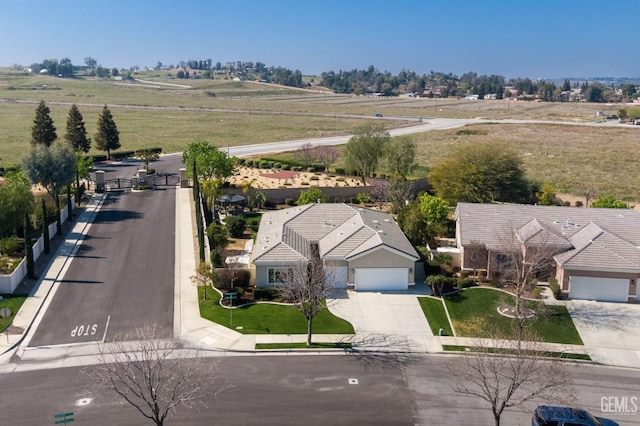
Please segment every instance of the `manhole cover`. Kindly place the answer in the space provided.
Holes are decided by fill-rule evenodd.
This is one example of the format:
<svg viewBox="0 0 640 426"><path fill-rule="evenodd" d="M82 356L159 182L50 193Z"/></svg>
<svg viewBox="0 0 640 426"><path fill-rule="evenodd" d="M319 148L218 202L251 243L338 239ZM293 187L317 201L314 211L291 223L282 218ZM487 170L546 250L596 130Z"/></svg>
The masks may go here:
<svg viewBox="0 0 640 426"><path fill-rule="evenodd" d="M358 383L358 379L354 378L349 378L348 381L349 384L352 385L357 385Z"/></svg>

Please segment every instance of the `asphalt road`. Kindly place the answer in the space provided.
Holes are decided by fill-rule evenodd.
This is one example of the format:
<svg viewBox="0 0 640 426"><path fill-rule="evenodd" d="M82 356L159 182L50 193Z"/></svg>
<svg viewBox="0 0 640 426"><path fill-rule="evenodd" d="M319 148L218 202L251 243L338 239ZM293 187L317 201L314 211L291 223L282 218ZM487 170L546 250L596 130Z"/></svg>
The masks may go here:
<svg viewBox="0 0 640 426"><path fill-rule="evenodd" d="M93 341L110 340L113 336L130 332L135 326L150 323L173 330L173 307L175 243L175 190L168 188L144 192L109 192L89 231L65 274L28 346L45 346ZM112 165L99 167L106 171L107 179L122 177L130 178L138 167L137 163L122 165Z"/></svg>
<svg viewBox="0 0 640 426"><path fill-rule="evenodd" d="M451 391L443 364L452 358L447 356L423 356L411 359L388 355L370 356L328 356L260 356L211 358L211 362L219 361L216 377L220 382L227 380L232 387L214 398L205 401L206 408L190 411L180 408L165 423L173 425L219 424L224 425L461 425L477 426L494 424L491 412L486 402L456 394ZM95 390L81 368L60 369L0 374L0 416L3 425L35 425L52 424L56 413L74 413L74 424L109 425L141 425L150 424L138 412L111 394ZM608 368L575 366L570 368L575 376L577 405L587 408L594 414L615 419L622 425L640 425L640 413L602 413L601 398L640 396L640 372ZM531 412L536 402L525 407L507 409L503 417L503 425L531 425Z"/></svg>

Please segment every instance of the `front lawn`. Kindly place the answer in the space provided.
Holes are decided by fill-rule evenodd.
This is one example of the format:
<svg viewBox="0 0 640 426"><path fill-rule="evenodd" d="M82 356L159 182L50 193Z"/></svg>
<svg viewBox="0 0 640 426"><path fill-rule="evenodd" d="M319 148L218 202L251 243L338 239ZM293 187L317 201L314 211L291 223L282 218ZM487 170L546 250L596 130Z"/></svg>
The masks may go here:
<svg viewBox="0 0 640 426"><path fill-rule="evenodd" d="M456 335L462 337L486 337L486 331L494 326L501 331L507 332L515 320L501 315L496 310L501 303L513 304L514 297L501 291L485 288L471 288L445 297L445 301ZM532 327L541 337L545 342L583 345L582 341L565 306L545 305L541 302L537 302L543 309L538 310L544 313L535 322Z"/></svg>
<svg viewBox="0 0 640 426"><path fill-rule="evenodd" d="M453 333L443 305L441 299L430 297L419 297L418 300L430 326L431 329L434 336L438 336L440 328L442 328L444 335L451 336L453 335Z"/></svg>
<svg viewBox="0 0 640 426"><path fill-rule="evenodd" d="M312 342L310 346L307 346L306 343L282 343L260 344L256 344L255 348L258 350L301 349L352 349L352 343L344 343L340 342L318 343Z"/></svg>
<svg viewBox="0 0 640 426"><path fill-rule="evenodd" d="M10 324L22 305L26 299L26 296L21 296L5 295L0 303L0 309L6 307L11 311L11 315L6 318L0 318L0 333Z"/></svg>
<svg viewBox="0 0 640 426"><path fill-rule="evenodd" d="M303 315L294 307L262 303L232 310L233 324L231 328L243 334L307 334L307 322ZM208 291L208 300L202 301L202 290L199 286L198 291L199 295L200 313L203 318L227 327L230 327L230 314L229 309L221 307L218 303L220 296L217 292ZM331 314L327 308L313 319L313 334L354 334L353 326L348 322Z"/></svg>

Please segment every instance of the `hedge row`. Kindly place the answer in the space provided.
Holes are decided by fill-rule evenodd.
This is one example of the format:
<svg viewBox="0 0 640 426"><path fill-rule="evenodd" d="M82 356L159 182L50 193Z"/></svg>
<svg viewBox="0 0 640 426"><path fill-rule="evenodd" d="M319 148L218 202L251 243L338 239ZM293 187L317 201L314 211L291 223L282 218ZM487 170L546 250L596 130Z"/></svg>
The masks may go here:
<svg viewBox="0 0 640 426"><path fill-rule="evenodd" d="M314 172L320 172L324 171L324 166L320 164L313 164L309 167L306 167L306 164L293 160L284 161L267 158L262 158L258 159L250 159L240 163L249 167L253 167L263 169L268 169L273 168L285 170Z"/></svg>

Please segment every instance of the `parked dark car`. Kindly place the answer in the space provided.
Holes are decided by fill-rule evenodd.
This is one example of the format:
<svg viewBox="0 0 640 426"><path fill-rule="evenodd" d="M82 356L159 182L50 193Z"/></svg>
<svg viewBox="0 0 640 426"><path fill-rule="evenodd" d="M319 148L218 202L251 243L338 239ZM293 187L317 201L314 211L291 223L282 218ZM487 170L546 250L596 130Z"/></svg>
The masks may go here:
<svg viewBox="0 0 640 426"><path fill-rule="evenodd" d="M384 116L380 113L376 113L375 116L379 118Z"/></svg>
<svg viewBox="0 0 640 426"><path fill-rule="evenodd" d="M533 415L532 422L532 426L619 426L617 422L607 419L595 417L585 410L562 406L543 406L536 407Z"/></svg>

